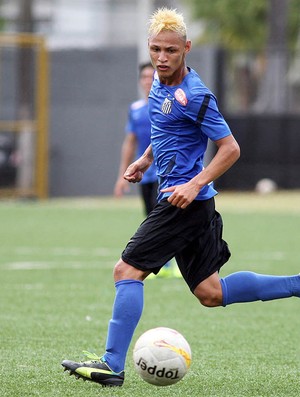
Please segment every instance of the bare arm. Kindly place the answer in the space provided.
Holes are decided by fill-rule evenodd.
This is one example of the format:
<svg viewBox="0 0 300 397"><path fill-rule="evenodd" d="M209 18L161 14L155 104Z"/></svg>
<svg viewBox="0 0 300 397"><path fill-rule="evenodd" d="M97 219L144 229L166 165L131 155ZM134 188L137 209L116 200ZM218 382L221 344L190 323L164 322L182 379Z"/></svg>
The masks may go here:
<svg viewBox="0 0 300 397"><path fill-rule="evenodd" d="M119 170L118 178L115 185L114 190L114 195L117 197L121 197L125 192L129 190L128 182L124 178L124 174L128 166L133 162L136 151L137 145L137 139L135 134L129 132L126 136L123 142L121 152L121 156Z"/></svg>
<svg viewBox="0 0 300 397"><path fill-rule="evenodd" d="M203 187L207 184L213 181L222 175L237 161L240 155L240 149L238 144L232 135L230 135L215 142L218 148L217 153L207 167L204 169L197 175L188 182L184 184L170 187L162 190L162 192L172 192L172 194L167 200L173 205L183 209L187 207L195 198Z"/></svg>
<svg viewBox="0 0 300 397"><path fill-rule="evenodd" d="M225 173L229 169L231 168L233 164L237 161L240 156L240 148L232 134L226 137L215 142L218 148L218 150L216 154L207 167L199 174L194 178L196 183L199 187L199 191L205 185L213 181Z"/></svg>
<svg viewBox="0 0 300 397"><path fill-rule="evenodd" d="M124 174L124 178L128 181L133 183L140 182L142 179L144 172L149 168L153 161L153 157L152 148L151 144L150 144L142 156L129 166Z"/></svg>

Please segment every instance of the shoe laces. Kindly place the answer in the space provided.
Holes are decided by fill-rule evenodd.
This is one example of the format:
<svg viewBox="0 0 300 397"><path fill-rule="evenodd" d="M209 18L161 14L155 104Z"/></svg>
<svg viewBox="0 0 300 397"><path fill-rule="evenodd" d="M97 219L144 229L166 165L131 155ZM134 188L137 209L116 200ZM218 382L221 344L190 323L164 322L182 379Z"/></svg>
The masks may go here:
<svg viewBox="0 0 300 397"><path fill-rule="evenodd" d="M83 351L83 353L86 357L88 359L93 362L99 362L99 361L101 362L105 361L101 358L103 357L100 357L94 353L87 351Z"/></svg>
<svg viewBox="0 0 300 397"><path fill-rule="evenodd" d="M101 357L94 353L87 351L82 351L82 352L86 357L86 358L90 360L89 362L94 363L104 363L106 365L107 369L114 373L118 375L120 373L115 373L110 367L107 363L104 357Z"/></svg>

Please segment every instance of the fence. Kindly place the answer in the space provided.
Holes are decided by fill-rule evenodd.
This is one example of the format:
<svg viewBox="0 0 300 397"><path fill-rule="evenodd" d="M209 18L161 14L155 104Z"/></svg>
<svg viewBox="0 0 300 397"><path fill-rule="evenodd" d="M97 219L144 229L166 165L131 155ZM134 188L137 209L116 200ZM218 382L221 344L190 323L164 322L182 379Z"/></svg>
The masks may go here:
<svg viewBox="0 0 300 397"><path fill-rule="evenodd" d="M43 198L47 197L48 191L48 76L48 56L45 41L42 37L29 34L21 34L17 35L0 35L0 196L32 197Z"/></svg>

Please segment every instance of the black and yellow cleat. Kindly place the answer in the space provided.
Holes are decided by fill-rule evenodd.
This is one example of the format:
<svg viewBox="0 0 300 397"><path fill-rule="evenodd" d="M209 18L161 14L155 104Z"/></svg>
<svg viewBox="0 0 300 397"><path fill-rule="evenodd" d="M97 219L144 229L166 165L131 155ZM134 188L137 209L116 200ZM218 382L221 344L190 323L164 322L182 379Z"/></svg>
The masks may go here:
<svg viewBox="0 0 300 397"><path fill-rule="evenodd" d="M154 273L150 273L150 274L147 278L147 280L151 280L157 278L169 279L170 278L182 278L182 276L178 267L177 264L172 261L171 261L162 267L158 274L156 276Z"/></svg>
<svg viewBox="0 0 300 397"><path fill-rule="evenodd" d="M121 386L123 385L125 375L124 371L117 373L111 370L111 369L102 357L99 357L92 353L84 352L87 357L91 359L90 361L76 362L68 360L64 360L61 364L64 368L64 371L69 371L70 375L74 375L77 379L81 378L81 379L95 382L100 384L104 387L108 387Z"/></svg>

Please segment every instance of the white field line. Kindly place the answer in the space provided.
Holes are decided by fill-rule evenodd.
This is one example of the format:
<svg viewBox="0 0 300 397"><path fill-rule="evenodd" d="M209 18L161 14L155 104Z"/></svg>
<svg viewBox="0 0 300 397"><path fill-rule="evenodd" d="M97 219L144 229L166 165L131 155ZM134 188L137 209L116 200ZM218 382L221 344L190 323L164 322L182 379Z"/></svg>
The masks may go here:
<svg viewBox="0 0 300 397"><path fill-rule="evenodd" d="M120 253L120 250L102 247L90 249L84 249L76 247L57 247L47 248L31 247L25 246L23 247L15 247L13 251L10 248L9 252L12 252L18 255L28 255L28 256L32 255L49 254L53 256L89 256L100 257L115 256L117 252ZM4 248L0 248L0 252L5 252L9 251Z"/></svg>
<svg viewBox="0 0 300 397"><path fill-rule="evenodd" d="M96 262L87 261L79 262L56 262L24 261L18 262L8 262L1 265L1 270L64 270L68 269L70 270L83 269L87 270L88 269L112 269L115 263L114 261Z"/></svg>
<svg viewBox="0 0 300 397"><path fill-rule="evenodd" d="M13 249L0 247L0 257L5 258L5 257L14 258L11 261L3 260L4 264L0 265L1 270L32 270L73 269L97 269L112 268L115 263L119 258L120 254L119 250L102 247L90 249L83 249L75 247L61 247L45 248L22 246L18 246ZM48 259L40 259L41 256ZM116 259L111 260L112 257Z"/></svg>
<svg viewBox="0 0 300 397"><path fill-rule="evenodd" d="M245 258L246 260L267 261L271 260L274 261L281 261L285 259L287 254L283 251L250 251L248 252L241 252L239 256Z"/></svg>

